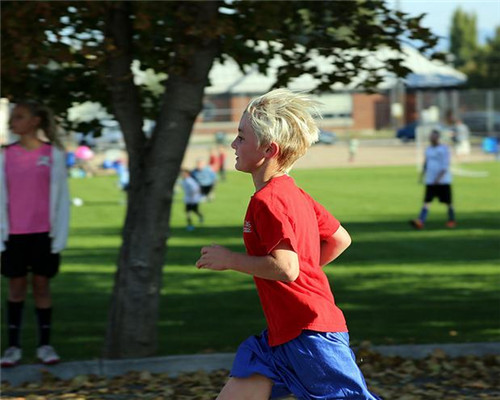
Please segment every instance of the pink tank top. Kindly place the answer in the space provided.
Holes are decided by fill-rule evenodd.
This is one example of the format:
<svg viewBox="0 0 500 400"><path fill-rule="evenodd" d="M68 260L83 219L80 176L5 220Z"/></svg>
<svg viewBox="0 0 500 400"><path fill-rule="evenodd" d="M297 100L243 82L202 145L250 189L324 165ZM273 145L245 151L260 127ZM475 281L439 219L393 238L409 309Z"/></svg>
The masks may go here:
<svg viewBox="0 0 500 400"><path fill-rule="evenodd" d="M50 232L50 183L52 159L51 145L45 143L36 150L27 150L17 143L6 148L5 168L8 194L8 209L10 234L22 234Z"/></svg>

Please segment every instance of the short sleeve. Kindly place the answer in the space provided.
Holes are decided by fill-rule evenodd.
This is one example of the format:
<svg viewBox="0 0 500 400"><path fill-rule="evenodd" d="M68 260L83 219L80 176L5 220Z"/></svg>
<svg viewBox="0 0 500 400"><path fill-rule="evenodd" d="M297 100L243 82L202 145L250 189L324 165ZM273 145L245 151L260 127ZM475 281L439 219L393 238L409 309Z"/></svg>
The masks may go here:
<svg viewBox="0 0 500 400"><path fill-rule="evenodd" d="M279 243L283 241L287 241L294 251L297 252L297 242L294 230L294 223L284 211L277 208L271 209L269 205L260 201L257 206L255 215L256 219L256 231L259 237L262 248L265 254L270 254Z"/></svg>
<svg viewBox="0 0 500 400"><path fill-rule="evenodd" d="M331 236L337 231L340 226L340 222L331 214L320 204L312 199L317 220L320 238L321 240L325 240Z"/></svg>

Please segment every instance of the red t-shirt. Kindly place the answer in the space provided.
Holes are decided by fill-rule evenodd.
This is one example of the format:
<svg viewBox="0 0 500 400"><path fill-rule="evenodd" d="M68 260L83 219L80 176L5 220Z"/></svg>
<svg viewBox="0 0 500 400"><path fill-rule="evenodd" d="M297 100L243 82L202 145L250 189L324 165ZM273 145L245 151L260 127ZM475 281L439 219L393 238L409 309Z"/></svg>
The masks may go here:
<svg viewBox="0 0 500 400"><path fill-rule="evenodd" d="M322 332L347 332L347 327L342 311L336 306L328 280L320 265L320 240L328 238L336 232L340 224L327 210L296 185L291 177L285 175L273 179L263 188L252 196L246 214L243 228L245 245L249 256L267 256L282 241L287 241L299 257L300 274L294 282L288 283L254 277L268 327L269 345L276 346L285 343L299 336L304 329Z"/></svg>

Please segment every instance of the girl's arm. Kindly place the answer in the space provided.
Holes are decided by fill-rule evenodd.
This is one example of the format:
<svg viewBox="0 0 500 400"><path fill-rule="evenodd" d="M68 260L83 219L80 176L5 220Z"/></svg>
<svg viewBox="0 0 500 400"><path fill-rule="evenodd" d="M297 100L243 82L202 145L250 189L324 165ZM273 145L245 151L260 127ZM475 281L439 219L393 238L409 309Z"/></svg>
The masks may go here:
<svg viewBox="0 0 500 400"><path fill-rule="evenodd" d="M297 279L299 272L299 264L297 255L288 243L281 241L268 256L250 256L246 254L234 252L222 246L216 245L208 246L201 249L201 256L196 264L197 268L209 269L219 271L231 269L240 272L265 279L287 282L292 282Z"/></svg>
<svg viewBox="0 0 500 400"><path fill-rule="evenodd" d="M334 260L348 248L352 241L350 236L348 232L341 226L340 226L336 232L332 236L325 240L321 241L320 260L320 265L323 266L329 263Z"/></svg>

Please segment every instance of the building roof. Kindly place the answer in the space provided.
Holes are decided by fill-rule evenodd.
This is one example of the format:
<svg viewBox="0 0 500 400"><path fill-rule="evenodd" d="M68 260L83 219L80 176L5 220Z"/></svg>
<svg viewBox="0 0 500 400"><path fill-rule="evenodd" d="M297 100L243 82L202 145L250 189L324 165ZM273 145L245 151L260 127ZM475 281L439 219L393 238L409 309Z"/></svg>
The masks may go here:
<svg viewBox="0 0 500 400"><path fill-rule="evenodd" d="M241 94L263 93L269 90L275 81L278 67L285 63L280 57L276 57L270 63L266 74L260 73L256 66L247 68L244 74L233 59L228 59L223 63L217 62L209 73L210 85L206 89L206 94L220 94L224 93ZM412 71L403 80L408 88L433 88L457 86L466 82L467 76L441 61L431 60L413 48L405 47L402 52L404 59L404 65ZM305 74L297 78L292 79L288 86L291 90L312 90L319 81L309 74ZM381 67L388 59L393 58L398 54L395 50L384 48L372 53L368 60L371 67ZM363 70L358 77L349 85L336 84L332 85L332 91L353 91L368 73ZM332 72L334 67L327 57L317 55L312 58L311 62L324 72ZM398 78L387 70L382 83L377 87L382 90L392 88L396 83Z"/></svg>

